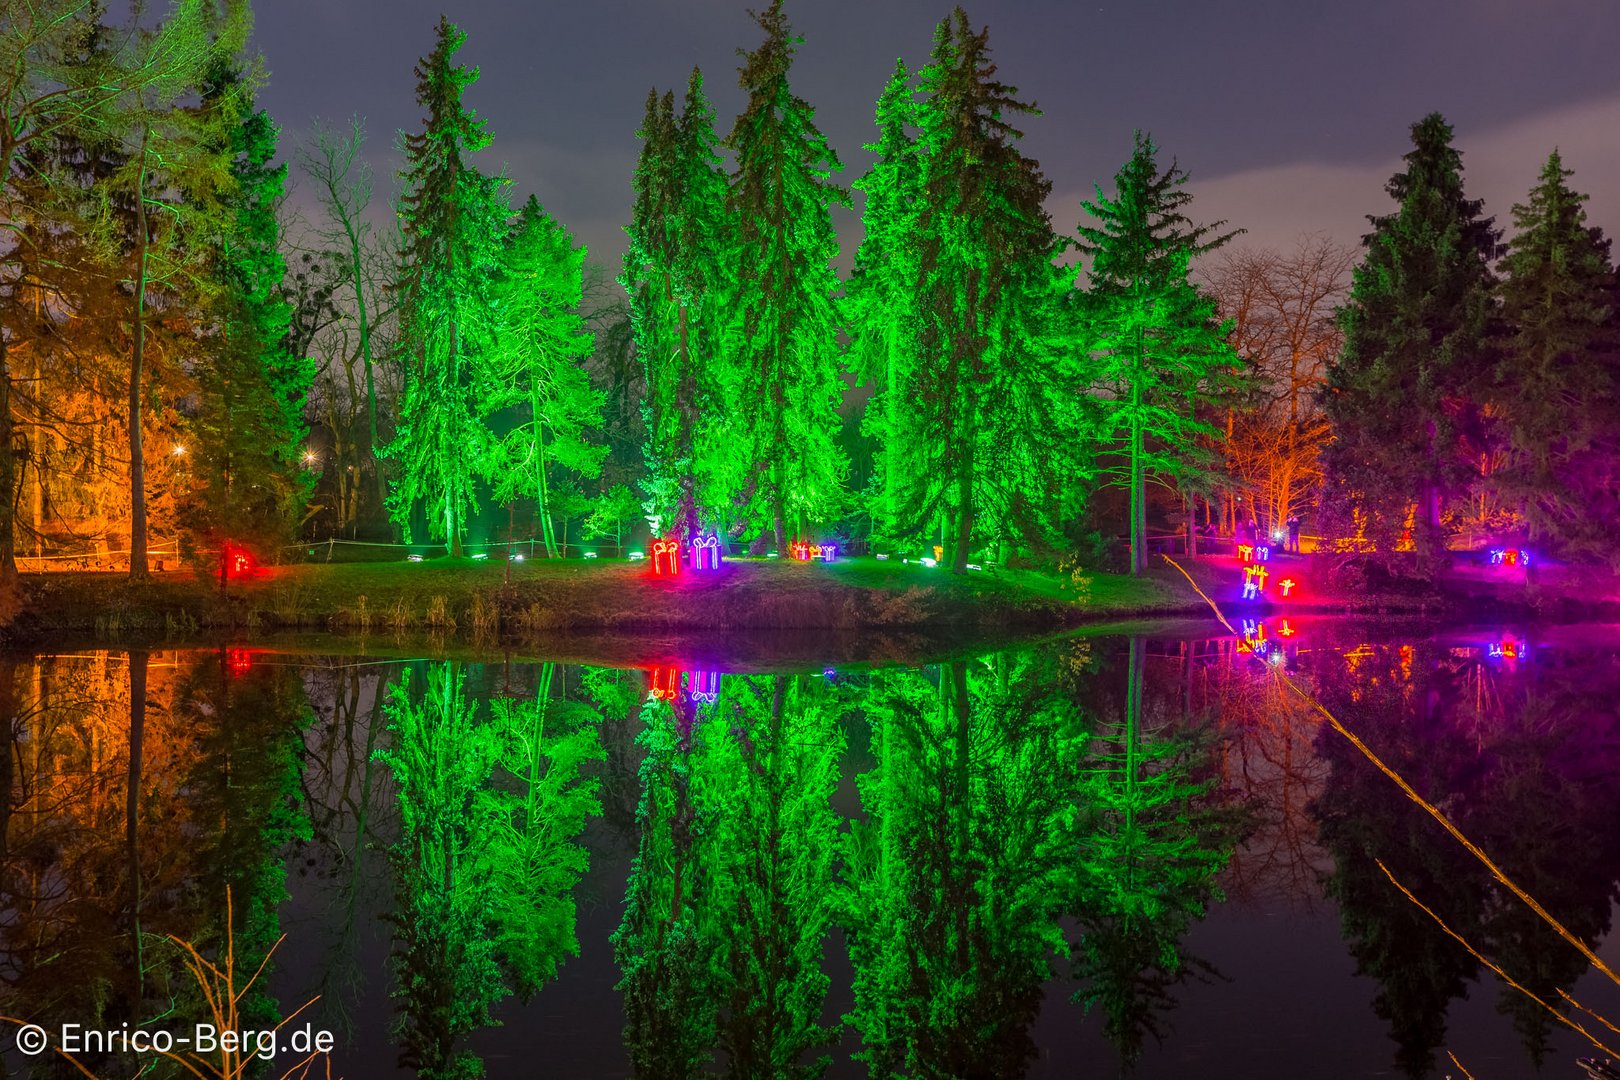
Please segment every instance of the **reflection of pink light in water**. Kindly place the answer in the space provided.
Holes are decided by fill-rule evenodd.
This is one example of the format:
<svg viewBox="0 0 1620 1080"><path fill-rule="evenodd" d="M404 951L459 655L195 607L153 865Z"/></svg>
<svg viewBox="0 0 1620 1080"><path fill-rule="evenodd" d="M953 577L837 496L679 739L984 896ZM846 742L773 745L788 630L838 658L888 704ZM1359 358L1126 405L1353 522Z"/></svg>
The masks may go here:
<svg viewBox="0 0 1620 1080"><path fill-rule="evenodd" d="M686 700L696 703L713 703L718 697L719 673L714 671L688 671L677 665L664 665L651 669L649 676L649 697L658 700L677 702L681 699L683 686Z"/></svg>

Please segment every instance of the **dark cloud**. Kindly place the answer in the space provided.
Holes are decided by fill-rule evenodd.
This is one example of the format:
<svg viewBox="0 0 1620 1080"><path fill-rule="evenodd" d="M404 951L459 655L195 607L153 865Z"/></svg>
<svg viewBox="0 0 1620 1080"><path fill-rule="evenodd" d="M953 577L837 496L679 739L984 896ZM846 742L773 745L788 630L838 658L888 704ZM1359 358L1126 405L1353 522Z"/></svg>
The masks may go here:
<svg viewBox="0 0 1620 1080"><path fill-rule="evenodd" d="M1132 128L1145 128L1190 170L1204 208L1276 244L1303 230L1358 236L1363 214L1383 210L1382 183L1400 157L1410 122L1436 108L1455 122L1476 188L1504 218L1555 141L1591 190L1614 175L1613 49L1620 40L1620 6L1609 0L1376 0L1356 4L1261 0L1086 4L1042 0L970 4L970 17L989 26L1000 74L1042 105L1045 115L1029 122L1027 145L1055 182L1054 214L1061 228L1073 226L1079 193L1108 178L1129 150ZM483 71L469 98L496 136L487 165L508 170L520 198L532 190L606 262L618 260L636 144L633 136L648 86L680 88L694 63L704 68L725 129L740 103L735 84L736 49L757 39L741 0L623 0L430 3L425 0L276 0L259 4L256 38L273 75L262 99L293 139L316 117L366 116L380 182L391 177L394 133L417 125L412 66L429 45L441 9L470 35L462 58ZM794 78L855 178L867 164L859 144L872 138L871 105L898 55L921 62L947 5L906 0L801 0L789 9L805 39ZM1593 208L1599 223L1619 225L1612 200L1601 190Z"/></svg>

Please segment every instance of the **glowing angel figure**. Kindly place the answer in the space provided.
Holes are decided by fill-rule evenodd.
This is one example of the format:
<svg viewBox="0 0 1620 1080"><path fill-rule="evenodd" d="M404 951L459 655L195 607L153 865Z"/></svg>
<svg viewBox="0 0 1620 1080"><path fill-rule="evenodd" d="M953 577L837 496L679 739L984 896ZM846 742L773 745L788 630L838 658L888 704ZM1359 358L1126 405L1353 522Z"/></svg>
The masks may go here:
<svg viewBox="0 0 1620 1080"><path fill-rule="evenodd" d="M653 540L652 555L655 574L659 575L678 576L679 572L682 546L678 536L669 536Z"/></svg>

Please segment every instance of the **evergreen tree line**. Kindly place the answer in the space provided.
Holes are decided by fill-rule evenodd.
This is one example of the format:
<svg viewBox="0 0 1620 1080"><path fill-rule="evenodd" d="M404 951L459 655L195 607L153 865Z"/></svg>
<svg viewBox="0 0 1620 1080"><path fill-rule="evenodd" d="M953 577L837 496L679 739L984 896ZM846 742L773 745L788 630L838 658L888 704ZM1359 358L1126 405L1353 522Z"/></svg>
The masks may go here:
<svg viewBox="0 0 1620 1080"><path fill-rule="evenodd" d="M1072 236L1053 225L1047 177L1021 149L1021 124L1040 113L997 73L987 35L959 8L939 24L925 64L898 63L877 101L873 165L861 179L863 236L847 279L837 273L832 207L852 205L838 157L789 79L799 45L780 0L754 16L762 37L738 69L745 105L723 139L699 70L683 90L648 93L619 295L535 197L514 209L508 180L476 164L492 137L462 99L479 74L455 61L465 36L445 18L416 73L421 129L403 136L397 235L373 235L362 129L319 128L296 154L321 218L292 235L274 124L252 101L264 75L245 49L250 17L245 0L182 0L158 26L112 27L96 4L56 0L0 22L0 43L19 72L0 103L8 238L0 270L0 576L13 581L17 557L127 538L131 574L146 572L152 536L172 536L225 577L233 546L272 558L299 530L400 539L462 551L469 541L517 536L517 508L549 555L567 553L571 527L624 544L644 519L657 532L715 531L735 546L782 551L796 538L863 540L879 551L942 553L951 567L1023 557L1101 566L1117 551L1139 572L1155 530L1255 523L1269 530L1300 514L1344 548L1432 570L1458 535L1513 539L1565 555L1613 559L1617 501L1615 281L1606 239L1590 225L1556 153L1516 219L1511 244L1462 190L1460 157L1440 116L1425 118L1359 257L1318 240L1287 256L1222 249L1237 233L1192 217L1186 173L1141 132L1111 188L1083 201Z"/></svg>

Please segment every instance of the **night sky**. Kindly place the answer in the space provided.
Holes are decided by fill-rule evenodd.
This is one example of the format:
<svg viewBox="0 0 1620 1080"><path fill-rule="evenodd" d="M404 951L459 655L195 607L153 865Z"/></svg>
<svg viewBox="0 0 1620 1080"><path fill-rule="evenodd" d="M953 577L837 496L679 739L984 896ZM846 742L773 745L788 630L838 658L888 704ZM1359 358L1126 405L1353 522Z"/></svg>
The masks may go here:
<svg viewBox="0 0 1620 1080"><path fill-rule="evenodd" d="M1406 147L1409 124L1436 109L1454 124L1470 191L1506 224L1511 203L1524 197L1548 151L1558 145L1596 224L1620 232L1620 4L1612 0L1243 0L1108 4L1021 0L967 5L975 24L988 24L1000 73L1045 111L1027 124L1027 146L1055 185L1050 208L1059 231L1073 232L1081 196L1109 178L1129 153L1133 127L1144 128L1191 172L1196 218L1225 218L1250 232L1242 241L1288 247L1304 231L1357 241L1365 214L1390 208L1381 188ZM603 261L618 268L638 126L648 86L680 89L694 63L704 68L723 137L739 107L736 48L758 42L743 0L477 0L275 0L257 4L256 40L272 76L260 99L282 126L287 147L316 119L365 118L380 196L393 197L396 133L420 127L412 70L443 10L469 34L460 59L483 70L468 98L495 138L480 164L515 180L514 203L532 191ZM843 159L846 184L866 170L874 102L898 55L915 64L925 59L934 25L950 8L940 0L797 0L788 10L804 41L792 78ZM840 210L838 224L847 252L859 238L858 217Z"/></svg>

